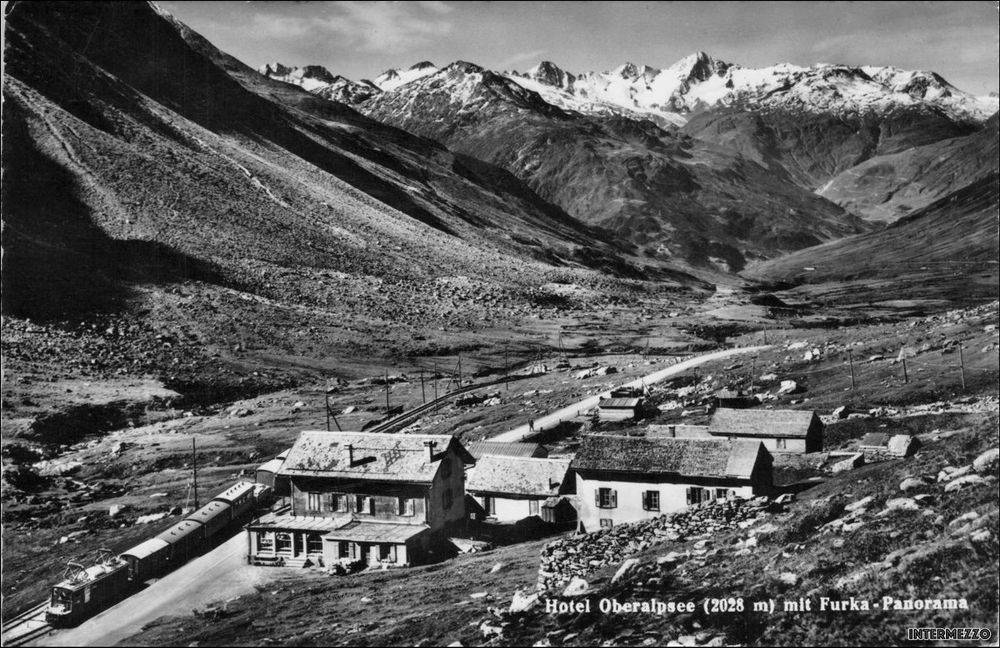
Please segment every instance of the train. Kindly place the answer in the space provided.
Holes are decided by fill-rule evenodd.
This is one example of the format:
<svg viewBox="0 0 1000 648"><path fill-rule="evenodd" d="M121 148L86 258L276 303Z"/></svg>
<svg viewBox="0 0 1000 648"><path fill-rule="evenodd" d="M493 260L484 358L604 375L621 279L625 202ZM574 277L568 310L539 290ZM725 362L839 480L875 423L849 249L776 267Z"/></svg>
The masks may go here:
<svg viewBox="0 0 1000 648"><path fill-rule="evenodd" d="M73 626L130 595L150 579L162 576L213 546L235 528L243 523L260 508L270 506L273 487L258 482L240 481L215 496L206 504L163 532L117 555L106 549L101 550L96 564L89 567L70 562L59 583L53 586L45 615L48 623L55 627Z"/></svg>

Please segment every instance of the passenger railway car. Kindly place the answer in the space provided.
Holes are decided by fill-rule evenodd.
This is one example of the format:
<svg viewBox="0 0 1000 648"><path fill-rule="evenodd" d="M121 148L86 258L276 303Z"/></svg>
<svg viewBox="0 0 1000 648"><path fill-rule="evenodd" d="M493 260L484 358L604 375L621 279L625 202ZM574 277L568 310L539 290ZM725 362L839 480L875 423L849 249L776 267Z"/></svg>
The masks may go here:
<svg viewBox="0 0 1000 648"><path fill-rule="evenodd" d="M213 498L213 501L221 501L229 504L231 508L231 520L236 521L242 519L245 515L253 510L256 506L255 489L256 483L247 481L242 481L235 484Z"/></svg>
<svg viewBox="0 0 1000 648"><path fill-rule="evenodd" d="M213 500L189 516L185 519L201 523L205 528L204 532L205 540L209 541L220 532L227 527L232 519L232 508L228 503L218 500Z"/></svg>
<svg viewBox="0 0 1000 648"><path fill-rule="evenodd" d="M176 524L155 537L162 540L171 545L169 559L174 566L182 564L199 553L205 545L205 528L203 524L188 518Z"/></svg>
<svg viewBox="0 0 1000 648"><path fill-rule="evenodd" d="M64 579L52 588L51 598L46 613L46 621L55 627L75 625L102 609L124 598L130 590L129 567L127 562L108 553L106 558L97 564L86 568L77 563L70 563L67 568Z"/></svg>
<svg viewBox="0 0 1000 648"><path fill-rule="evenodd" d="M161 538L155 537L147 540L121 554L120 557L128 563L129 569L129 579L137 584L159 576L169 570L172 545Z"/></svg>

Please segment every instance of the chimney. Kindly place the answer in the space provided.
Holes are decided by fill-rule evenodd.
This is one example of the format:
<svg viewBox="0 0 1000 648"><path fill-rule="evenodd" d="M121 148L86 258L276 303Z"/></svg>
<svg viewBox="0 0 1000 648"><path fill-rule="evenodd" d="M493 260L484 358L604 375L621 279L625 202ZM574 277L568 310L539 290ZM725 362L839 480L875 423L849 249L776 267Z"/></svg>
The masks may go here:
<svg viewBox="0 0 1000 648"><path fill-rule="evenodd" d="M346 448L348 456L349 466L354 466L354 451L353 444L346 444Z"/></svg>
<svg viewBox="0 0 1000 648"><path fill-rule="evenodd" d="M674 425L670 425L668 426L669 436L671 438L676 438L676 426Z"/></svg>
<svg viewBox="0 0 1000 648"><path fill-rule="evenodd" d="M436 442L432 441L424 441L423 444L427 451L427 463L433 463L435 456L435 450Z"/></svg>

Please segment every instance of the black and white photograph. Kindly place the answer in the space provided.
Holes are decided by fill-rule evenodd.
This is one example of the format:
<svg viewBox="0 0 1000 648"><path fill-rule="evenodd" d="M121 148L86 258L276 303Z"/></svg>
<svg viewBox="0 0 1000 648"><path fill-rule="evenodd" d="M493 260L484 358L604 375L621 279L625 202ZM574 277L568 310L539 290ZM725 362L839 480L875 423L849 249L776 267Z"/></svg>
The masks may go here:
<svg viewBox="0 0 1000 648"><path fill-rule="evenodd" d="M1000 615L1000 5L995 2L463 2L43 1L2 2L1 418L2 646L750 646L997 646Z"/></svg>

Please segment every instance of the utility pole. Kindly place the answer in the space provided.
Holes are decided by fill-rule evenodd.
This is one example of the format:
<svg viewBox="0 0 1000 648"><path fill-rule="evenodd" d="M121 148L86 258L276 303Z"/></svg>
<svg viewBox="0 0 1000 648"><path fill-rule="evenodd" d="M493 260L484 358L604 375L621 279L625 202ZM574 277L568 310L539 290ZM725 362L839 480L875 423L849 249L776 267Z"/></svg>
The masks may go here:
<svg viewBox="0 0 1000 648"><path fill-rule="evenodd" d="M192 437L192 456L193 478L194 502L194 507L196 510L200 507L198 494L197 473L196 437Z"/></svg>
<svg viewBox="0 0 1000 648"><path fill-rule="evenodd" d="M757 358L755 355L752 360L752 367L750 375L750 387L749 389L751 393L754 387L754 383L756 368L756 362Z"/></svg>
<svg viewBox="0 0 1000 648"><path fill-rule="evenodd" d="M908 375L906 363L905 349L902 355L902 365L904 376L904 384L908 384Z"/></svg>
<svg viewBox="0 0 1000 648"><path fill-rule="evenodd" d="M853 361L853 357L852 350L848 349L851 377L851 389L856 390L855 374L854 369Z"/></svg>
<svg viewBox="0 0 1000 648"><path fill-rule="evenodd" d="M386 414L389 415L390 406L389 385L388 372L385 368L385 386L386 408Z"/></svg>
<svg viewBox="0 0 1000 648"><path fill-rule="evenodd" d="M433 372L434 396L436 402L438 398L438 378L437 362L436 357L433 362Z"/></svg>
<svg viewBox="0 0 1000 648"><path fill-rule="evenodd" d="M766 326L763 330L763 341L764 345L767 345L767 331Z"/></svg>
<svg viewBox="0 0 1000 648"><path fill-rule="evenodd" d="M965 391L966 389L966 381L964 365L964 360L963 345L960 344L959 347L961 378L962 390Z"/></svg>
<svg viewBox="0 0 1000 648"><path fill-rule="evenodd" d="M457 367L458 383L458 387L461 388L462 384L462 374L461 357L462 356L458 355Z"/></svg>
<svg viewBox="0 0 1000 648"><path fill-rule="evenodd" d="M509 391L509 371L508 350L508 346L506 342L504 344L504 353L505 369L504 373L505 379L504 381L506 390Z"/></svg>
<svg viewBox="0 0 1000 648"><path fill-rule="evenodd" d="M329 393L326 393L325 396L326 426L326 430L330 432L330 410L329 397Z"/></svg>
<svg viewBox="0 0 1000 648"><path fill-rule="evenodd" d="M420 378L422 397L422 402L426 404L426 397L424 379L424 371L422 368L420 371Z"/></svg>

